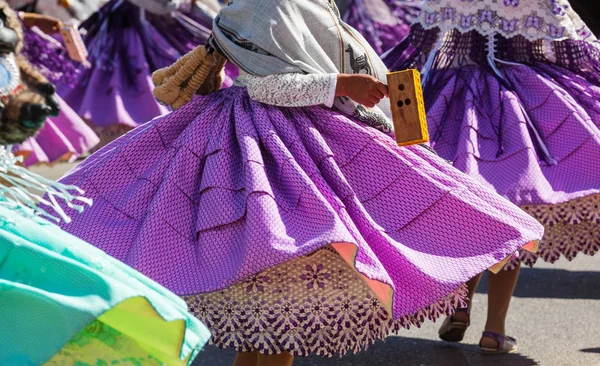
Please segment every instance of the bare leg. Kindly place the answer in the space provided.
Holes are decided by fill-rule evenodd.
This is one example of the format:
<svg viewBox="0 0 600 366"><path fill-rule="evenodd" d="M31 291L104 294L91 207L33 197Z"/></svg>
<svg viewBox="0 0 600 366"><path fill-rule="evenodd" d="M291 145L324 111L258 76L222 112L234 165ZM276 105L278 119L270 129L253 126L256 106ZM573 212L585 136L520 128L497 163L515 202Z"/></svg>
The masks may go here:
<svg viewBox="0 0 600 366"><path fill-rule="evenodd" d="M266 355L258 354L258 361L257 366L292 366L294 358L291 354L287 352L282 353L277 355Z"/></svg>
<svg viewBox="0 0 600 366"><path fill-rule="evenodd" d="M505 335L505 323L511 299L518 279L520 268L510 271L502 271L497 274L490 273L488 279L488 312L485 330L496 333L501 335ZM481 344L485 347L494 348L498 346L497 341L489 338L483 338Z"/></svg>
<svg viewBox="0 0 600 366"><path fill-rule="evenodd" d="M238 352L235 360L233 366L257 366L258 362L258 352Z"/></svg>
<svg viewBox="0 0 600 366"><path fill-rule="evenodd" d="M482 277L483 273L481 273L473 278L467 282L468 292L468 312L462 311L457 311L453 317L454 320L465 323L469 322L470 317L469 315L472 309L473 299L480 281Z"/></svg>
<svg viewBox="0 0 600 366"><path fill-rule="evenodd" d="M467 282L467 308L458 308L453 316L448 316L440 327L438 332L441 339L450 342L459 342L463 340L467 329L470 323L470 314L473 304L473 298L481 278L483 274L479 274Z"/></svg>

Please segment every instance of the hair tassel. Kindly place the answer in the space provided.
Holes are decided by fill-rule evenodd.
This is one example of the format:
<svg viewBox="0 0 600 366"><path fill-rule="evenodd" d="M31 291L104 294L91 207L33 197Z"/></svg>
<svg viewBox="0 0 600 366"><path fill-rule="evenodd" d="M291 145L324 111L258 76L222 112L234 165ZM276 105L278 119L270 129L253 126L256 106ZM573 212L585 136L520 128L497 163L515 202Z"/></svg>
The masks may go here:
<svg viewBox="0 0 600 366"><path fill-rule="evenodd" d="M206 95L221 88L223 78L222 74L226 60L223 56L216 52L209 52L205 46L199 46L181 58L174 64L166 68L160 69L153 73L152 78L155 87L153 94L159 103L170 106L174 109L178 109L190 102L195 94Z"/></svg>

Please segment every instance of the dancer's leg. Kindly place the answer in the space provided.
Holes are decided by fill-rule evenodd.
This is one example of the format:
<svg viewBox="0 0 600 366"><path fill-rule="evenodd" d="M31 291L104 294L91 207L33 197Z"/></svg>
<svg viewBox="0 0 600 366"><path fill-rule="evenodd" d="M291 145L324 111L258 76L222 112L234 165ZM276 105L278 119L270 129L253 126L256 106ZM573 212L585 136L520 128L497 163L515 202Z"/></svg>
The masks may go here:
<svg viewBox="0 0 600 366"><path fill-rule="evenodd" d="M277 355L265 355L259 354L258 359L258 366L292 366L294 358L291 354L287 352L282 353Z"/></svg>
<svg viewBox="0 0 600 366"><path fill-rule="evenodd" d="M258 352L238 352L235 360L233 366L257 366L258 362Z"/></svg>
<svg viewBox="0 0 600 366"><path fill-rule="evenodd" d="M511 299L515 289L519 274L520 268L510 271L502 271L497 274L490 273L488 279L488 312L485 330L491 332L501 335L506 335L505 328L505 323ZM494 348L498 346L497 341L491 338L483 337L480 344L484 347Z"/></svg>

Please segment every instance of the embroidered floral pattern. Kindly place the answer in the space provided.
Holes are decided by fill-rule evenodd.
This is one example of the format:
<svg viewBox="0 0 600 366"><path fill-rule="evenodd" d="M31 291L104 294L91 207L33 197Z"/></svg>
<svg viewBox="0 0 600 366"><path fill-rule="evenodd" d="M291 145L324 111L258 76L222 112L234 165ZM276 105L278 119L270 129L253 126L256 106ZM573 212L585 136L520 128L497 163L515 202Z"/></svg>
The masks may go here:
<svg viewBox="0 0 600 366"><path fill-rule="evenodd" d="M534 205L521 207L527 212L541 222L545 227L546 231L537 253L523 252L508 265L506 269L514 269L519 262L532 267L539 258L551 263L557 261L562 255L569 260L574 259L579 252L592 256L600 250L600 195L592 195L556 205Z"/></svg>
<svg viewBox="0 0 600 366"><path fill-rule="evenodd" d="M300 277L305 283L309 289L318 289L316 288L324 289L326 283L330 280L331 276L321 263L318 264L306 265L304 273Z"/></svg>
<svg viewBox="0 0 600 366"><path fill-rule="evenodd" d="M113 328L97 320L95 320L78 334L53 357L43 366L62 366L66 365L89 366L107 365L124 366L154 366L165 365L164 363L152 356L137 343L120 332Z"/></svg>
<svg viewBox="0 0 600 366"><path fill-rule="evenodd" d="M297 356L305 356L312 353L322 356L342 355L350 351L357 352L367 348L377 340L386 338L389 334L414 325L419 325L428 319L433 320L452 313L454 308L464 305L465 289L461 288L437 303L419 312L394 321L386 310L349 265L332 249L327 248L267 270L227 289L209 294L189 296L185 298L192 312L211 329L213 336L211 342L221 348L232 348L238 351L258 351L265 354L273 354L286 350Z"/></svg>
<svg viewBox="0 0 600 366"><path fill-rule="evenodd" d="M256 275L255 275L246 280L245 285L246 283L246 291L249 293L264 292L265 286L270 282L270 278L266 276Z"/></svg>
<svg viewBox="0 0 600 366"><path fill-rule="evenodd" d="M488 0L483 1L461 0L426 0L417 21L427 29L438 28L444 33L454 28L462 32L476 30L485 35L500 34L507 38L517 35L523 36L532 41L540 39L556 40L566 37L573 39L594 41L595 37L580 18L572 9L566 0L500 0L496 1Z"/></svg>

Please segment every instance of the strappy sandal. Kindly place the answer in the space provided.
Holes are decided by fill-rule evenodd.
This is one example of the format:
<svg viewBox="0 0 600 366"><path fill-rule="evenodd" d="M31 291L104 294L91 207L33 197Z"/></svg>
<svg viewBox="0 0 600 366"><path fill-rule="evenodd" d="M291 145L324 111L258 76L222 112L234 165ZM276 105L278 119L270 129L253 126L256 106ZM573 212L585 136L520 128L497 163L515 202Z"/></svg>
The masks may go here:
<svg viewBox="0 0 600 366"><path fill-rule="evenodd" d="M439 336L442 340L450 342L459 342L463 340L466 331L470 324L470 314L468 308L460 308L455 310L458 312L465 312L469 317L469 321L465 323L466 322L455 321L454 316L450 316L446 318L439 330Z"/></svg>
<svg viewBox="0 0 600 366"><path fill-rule="evenodd" d="M490 355L505 354L516 352L518 348L517 341L516 339L511 337L502 335L492 332L487 331L482 333L482 338L489 338L493 339L498 342L498 348L487 348L482 346L480 340L480 349L482 354Z"/></svg>

